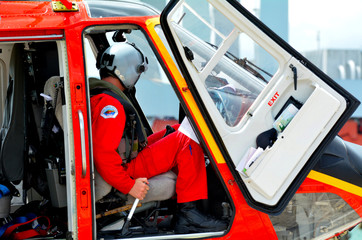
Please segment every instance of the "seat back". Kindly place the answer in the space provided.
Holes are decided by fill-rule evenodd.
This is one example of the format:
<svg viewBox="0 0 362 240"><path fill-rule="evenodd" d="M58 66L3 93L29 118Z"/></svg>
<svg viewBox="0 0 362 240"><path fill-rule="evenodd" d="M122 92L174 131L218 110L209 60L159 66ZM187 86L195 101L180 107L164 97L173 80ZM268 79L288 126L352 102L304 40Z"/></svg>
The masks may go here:
<svg viewBox="0 0 362 240"><path fill-rule="evenodd" d="M12 51L11 62L11 66L15 66L11 70L11 80L8 87L7 96L4 109L4 117L0 132L0 178L10 181L19 181L23 179L24 170L26 122L24 97L25 91L24 85L25 81L25 77L24 75L25 69L22 56L21 46L16 43Z"/></svg>
<svg viewBox="0 0 362 240"><path fill-rule="evenodd" d="M58 91L56 87L55 86L61 82L61 78L58 76L51 76L46 82L44 86L44 94L50 96L52 99L52 105L55 109L55 115L58 122L62 129L63 129L63 123L62 110L61 91Z"/></svg>

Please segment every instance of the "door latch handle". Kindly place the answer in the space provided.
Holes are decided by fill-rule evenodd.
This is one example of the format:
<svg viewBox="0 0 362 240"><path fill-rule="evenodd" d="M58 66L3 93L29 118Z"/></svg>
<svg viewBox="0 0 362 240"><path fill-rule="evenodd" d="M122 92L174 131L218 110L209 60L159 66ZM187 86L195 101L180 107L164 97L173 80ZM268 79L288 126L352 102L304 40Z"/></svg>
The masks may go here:
<svg viewBox="0 0 362 240"><path fill-rule="evenodd" d="M294 85L294 90L297 90L297 68L292 64L289 65L289 66L291 69L293 73Z"/></svg>

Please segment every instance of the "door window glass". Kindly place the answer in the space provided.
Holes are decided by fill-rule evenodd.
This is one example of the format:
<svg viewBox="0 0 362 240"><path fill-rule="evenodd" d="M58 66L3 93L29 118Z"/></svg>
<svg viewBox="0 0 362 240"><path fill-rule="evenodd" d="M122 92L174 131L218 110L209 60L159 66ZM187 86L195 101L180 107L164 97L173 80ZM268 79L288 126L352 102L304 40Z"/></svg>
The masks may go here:
<svg viewBox="0 0 362 240"><path fill-rule="evenodd" d="M220 115L227 125L232 126L236 126L240 121L250 106L278 69L278 64L276 60L262 48L247 34L237 27L230 21L210 5L208 11L202 10L204 3L188 1L184 1L182 7L178 9L173 18L176 32L184 48L186 56L197 71L201 83L195 83L197 88L199 86L205 89L216 107ZM186 30L180 26L187 28Z"/></svg>

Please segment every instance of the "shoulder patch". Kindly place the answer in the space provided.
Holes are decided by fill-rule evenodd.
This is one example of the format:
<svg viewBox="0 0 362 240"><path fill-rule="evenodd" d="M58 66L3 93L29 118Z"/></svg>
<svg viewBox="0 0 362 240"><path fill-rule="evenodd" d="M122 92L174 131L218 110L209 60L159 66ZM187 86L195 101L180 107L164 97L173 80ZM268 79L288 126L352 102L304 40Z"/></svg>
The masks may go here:
<svg viewBox="0 0 362 240"><path fill-rule="evenodd" d="M115 106L110 105L106 105L108 106L105 106L102 110L100 115L104 118L106 119L110 118L114 118L118 115L118 111Z"/></svg>

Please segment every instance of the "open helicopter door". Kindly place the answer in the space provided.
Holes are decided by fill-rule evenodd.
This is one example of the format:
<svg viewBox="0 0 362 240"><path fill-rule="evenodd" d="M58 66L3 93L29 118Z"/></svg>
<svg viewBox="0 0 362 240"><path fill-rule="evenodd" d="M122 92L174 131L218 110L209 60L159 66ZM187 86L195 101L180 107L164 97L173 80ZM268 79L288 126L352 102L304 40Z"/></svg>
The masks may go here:
<svg viewBox="0 0 362 240"><path fill-rule="evenodd" d="M271 214L276 214L282 211L321 155L323 151L360 103L355 98L339 86L307 60L234 0L211 0L207 1L171 0L161 15L161 25L181 71L206 120L209 127L223 154L225 159L249 205L261 211Z"/></svg>

